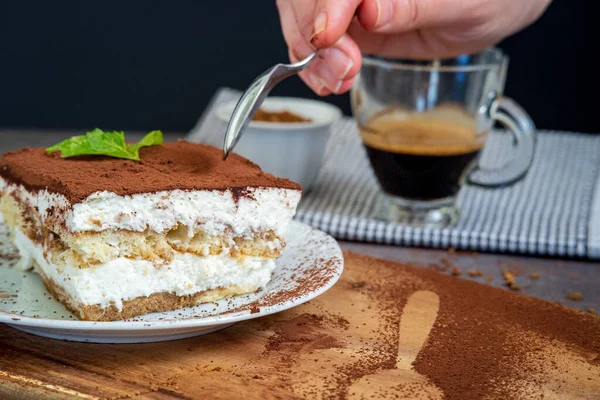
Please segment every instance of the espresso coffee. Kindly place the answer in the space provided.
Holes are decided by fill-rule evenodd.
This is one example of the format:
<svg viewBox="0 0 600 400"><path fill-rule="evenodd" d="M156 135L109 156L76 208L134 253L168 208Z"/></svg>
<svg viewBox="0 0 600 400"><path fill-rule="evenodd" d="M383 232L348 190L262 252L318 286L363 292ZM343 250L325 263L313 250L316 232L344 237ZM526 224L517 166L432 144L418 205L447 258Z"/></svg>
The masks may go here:
<svg viewBox="0 0 600 400"><path fill-rule="evenodd" d="M484 144L485 135L477 132L474 121L467 119L448 118L442 119L428 118L425 114L422 119L418 117L400 120L387 117L373 120L365 127L361 127L361 136L373 169L382 189L387 193L407 200L426 201L448 198L458 193L465 173L478 157Z"/></svg>

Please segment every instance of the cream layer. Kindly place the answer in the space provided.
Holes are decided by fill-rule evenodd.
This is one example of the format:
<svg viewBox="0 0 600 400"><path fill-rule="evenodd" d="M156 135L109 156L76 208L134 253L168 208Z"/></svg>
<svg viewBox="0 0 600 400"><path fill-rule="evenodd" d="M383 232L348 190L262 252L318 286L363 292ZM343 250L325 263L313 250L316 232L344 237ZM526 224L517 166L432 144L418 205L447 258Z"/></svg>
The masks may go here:
<svg viewBox="0 0 600 400"><path fill-rule="evenodd" d="M0 189L26 202L38 211L43 225L49 225L49 230L57 230L51 225L62 224L71 232L118 230L128 230L138 232L149 230L159 233L164 233L177 227L187 227L191 237L196 230L201 230L210 235L220 235L226 232L232 232L233 236L250 237L256 232L273 231L280 239L285 240L289 224L295 214L301 195L301 190L274 188L249 188L239 197L231 190L173 190L122 196L106 191L93 193L81 202L72 204L62 195L44 190L29 191L21 185L10 183L0 177Z"/></svg>
<svg viewBox="0 0 600 400"><path fill-rule="evenodd" d="M219 255L203 257L188 253L176 252L172 260L165 264L158 266L147 260L134 260L122 257L88 268L78 268L69 263L60 266L49 263L44 256L44 249L26 236L18 228L14 232L14 243L21 255L21 268L29 268L35 263L48 278L64 289L74 302L84 306L97 304L104 308L114 303L118 310L122 310L122 301L164 292L182 296L217 288L224 288L236 285L249 292L265 286L270 281L272 272L275 268L275 260L256 257L234 258L225 253Z"/></svg>

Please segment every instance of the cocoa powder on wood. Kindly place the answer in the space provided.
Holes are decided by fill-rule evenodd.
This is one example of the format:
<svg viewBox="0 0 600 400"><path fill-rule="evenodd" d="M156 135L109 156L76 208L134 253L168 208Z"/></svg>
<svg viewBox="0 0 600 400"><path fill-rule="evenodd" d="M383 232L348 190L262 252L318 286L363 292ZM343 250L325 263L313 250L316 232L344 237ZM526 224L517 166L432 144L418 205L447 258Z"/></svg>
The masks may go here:
<svg viewBox="0 0 600 400"><path fill-rule="evenodd" d="M386 338L381 346L372 350L360 361L340 369L341 399L346 395L353 381L376 370L394 368L398 336L397 327L406 298L416 290L432 290L440 296L440 307L437 319L425 345L414 362L414 369L424 375L450 399L481 398L514 398L527 393L528 385L543 385L546 378L544 369L531 360L531 353L543 359L545 346L550 343L560 343L569 348L600 357L600 319L595 316L524 295L440 274L434 271L376 259L351 253L345 253L347 268L360 268L368 271L372 281L366 281L364 293L381 305L381 318L388 321L377 334Z"/></svg>

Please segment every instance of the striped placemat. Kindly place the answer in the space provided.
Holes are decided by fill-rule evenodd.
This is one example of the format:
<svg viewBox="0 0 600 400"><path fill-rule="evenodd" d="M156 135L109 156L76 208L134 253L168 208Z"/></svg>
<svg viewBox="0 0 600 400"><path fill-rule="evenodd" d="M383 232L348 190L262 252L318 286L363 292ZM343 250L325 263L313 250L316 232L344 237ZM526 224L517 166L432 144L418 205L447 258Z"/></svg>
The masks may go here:
<svg viewBox="0 0 600 400"><path fill-rule="evenodd" d="M539 131L535 158L530 170L524 179L511 187L493 190L469 186L463 187L457 200L462 215L455 227L439 229L425 229L409 225L384 222L375 218L376 208L382 197L359 138L355 122L350 118L344 118L333 126L323 166L311 191L303 197L296 218L328 233L338 239L421 247L445 248L452 247L462 250L600 259L600 178L598 172L600 164L600 136L563 132ZM226 88L219 90L190 134L188 140L222 146L225 124L217 119L211 112L217 104L239 98L240 92ZM482 163L487 166L499 165L510 156L511 137L503 132L492 132L482 156Z"/></svg>

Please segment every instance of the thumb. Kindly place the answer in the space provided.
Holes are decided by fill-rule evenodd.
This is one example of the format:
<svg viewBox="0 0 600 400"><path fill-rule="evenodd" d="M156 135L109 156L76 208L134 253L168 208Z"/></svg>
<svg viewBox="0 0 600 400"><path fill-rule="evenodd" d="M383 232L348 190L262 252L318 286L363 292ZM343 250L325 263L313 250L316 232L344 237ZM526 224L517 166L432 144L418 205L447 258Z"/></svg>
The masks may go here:
<svg viewBox="0 0 600 400"><path fill-rule="evenodd" d="M361 0L346 0L342 2L338 0L277 0L277 5L284 37L292 56L292 61L295 62L305 58L316 49L326 48L331 46L343 37L349 26Z"/></svg>

